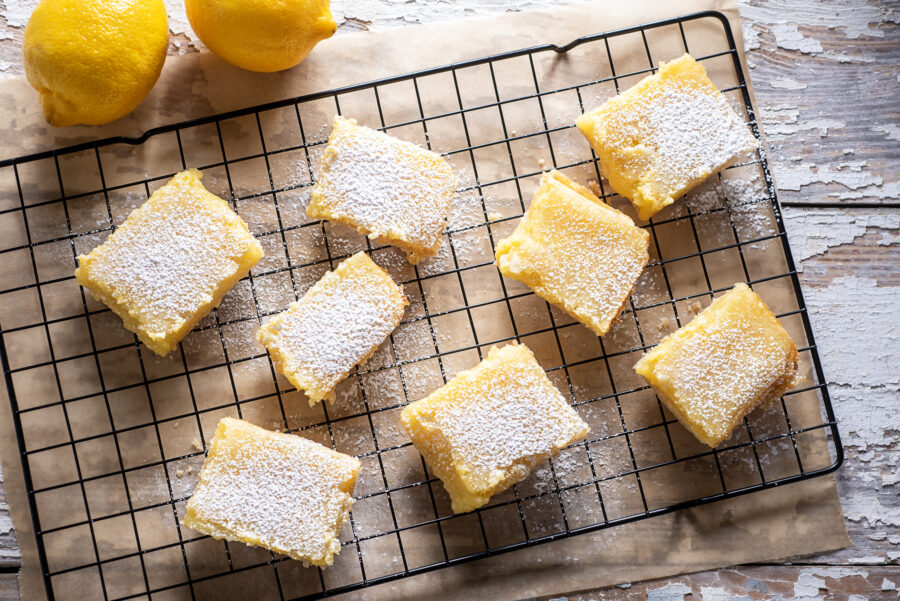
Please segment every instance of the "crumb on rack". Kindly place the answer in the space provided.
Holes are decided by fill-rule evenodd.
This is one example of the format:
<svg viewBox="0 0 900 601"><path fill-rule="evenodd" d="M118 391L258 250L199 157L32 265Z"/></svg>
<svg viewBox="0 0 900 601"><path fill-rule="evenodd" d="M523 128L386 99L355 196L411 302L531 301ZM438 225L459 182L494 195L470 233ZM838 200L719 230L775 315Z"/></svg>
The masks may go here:
<svg viewBox="0 0 900 601"><path fill-rule="evenodd" d="M176 478L182 478L184 475L184 471L180 469L178 470L176 470L175 474Z"/></svg>
<svg viewBox="0 0 900 601"><path fill-rule="evenodd" d="M544 158L540 158L538 161L538 166L539 164L540 169L544 169L546 164L546 162Z"/></svg>
<svg viewBox="0 0 900 601"><path fill-rule="evenodd" d="M494 221L498 220L502 218L502 214L495 212L488 212L487 217L488 217L488 221Z"/></svg>
<svg viewBox="0 0 900 601"><path fill-rule="evenodd" d="M194 438L191 443L192 448L196 451L202 451L203 447L199 439L195 438Z"/></svg>

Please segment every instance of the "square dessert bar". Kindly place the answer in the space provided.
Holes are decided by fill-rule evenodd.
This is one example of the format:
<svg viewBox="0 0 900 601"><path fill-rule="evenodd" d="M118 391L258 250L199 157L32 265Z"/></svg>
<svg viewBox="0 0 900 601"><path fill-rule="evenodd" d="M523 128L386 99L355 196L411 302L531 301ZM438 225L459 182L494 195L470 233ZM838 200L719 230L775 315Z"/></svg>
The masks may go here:
<svg viewBox="0 0 900 601"><path fill-rule="evenodd" d="M594 110L578 118L577 125L599 156L604 174L615 192L631 200L640 219L647 219L712 174L734 163L744 154L757 148L759 144L747 126L708 77L705 68L686 53L676 60L661 63L658 71Z"/></svg>
<svg viewBox="0 0 900 601"><path fill-rule="evenodd" d="M224 296L264 255L260 245L249 232L247 224L231 209L227 202L206 190L200 180L202 176L198 170L190 169L177 174L127 217L105 242L86 255L78 257L79 265L75 272L76 280L122 319L126 328L135 333L148 348L161 355L167 354L221 301Z"/></svg>
<svg viewBox="0 0 900 601"><path fill-rule="evenodd" d="M415 447L421 453L429 467L441 480L450 497L453 511L459 513L473 510L487 503L491 496L526 478L534 467L574 441L587 435L589 427L567 403L545 374L529 348L520 344L511 344L502 348L492 347L484 360L474 368L461 372L426 398L408 405L401 413L401 420Z"/></svg>
<svg viewBox="0 0 900 601"><path fill-rule="evenodd" d="M412 144L357 124L354 120L337 116L325 152L307 211L309 218L325 219L348 225L371 238L379 238L405 251L410 262L414 264L437 253L441 243L441 236L455 189L455 179L447 161L439 155Z"/></svg>
<svg viewBox="0 0 900 601"><path fill-rule="evenodd" d="M324 399L334 401L334 387L356 365L365 362L398 325L408 303L401 289L382 268L377 265L365 254L360 252L342 262L334 271L326 273L300 300L291 304L288 309L272 318L258 330L257 338L268 350L276 368L297 388L306 392L311 406Z"/></svg>
<svg viewBox="0 0 900 601"><path fill-rule="evenodd" d="M239 419L223 418L219 422L195 490L187 504L184 525L196 531L213 537L262 547L317 566L330 566L341 547L338 536L353 503L352 494L360 468L359 460L298 436L269 431Z"/></svg>
<svg viewBox="0 0 900 601"><path fill-rule="evenodd" d="M634 370L646 379L656 391L660 399L696 438L711 448L729 438L740 420L758 406L764 405L780 397L802 379L798 377L798 351L792 339L758 295L745 284L739 283L730 291L716 300L686 325L669 335L637 362Z"/></svg>
<svg viewBox="0 0 900 601"><path fill-rule="evenodd" d="M599 335L604 335L621 311L648 259L649 235L624 214L601 201L589 191L556 171L544 174L534 199L513 234L498 243L495 256L500 271L506 276L525 283L539 296L563 309Z"/></svg>

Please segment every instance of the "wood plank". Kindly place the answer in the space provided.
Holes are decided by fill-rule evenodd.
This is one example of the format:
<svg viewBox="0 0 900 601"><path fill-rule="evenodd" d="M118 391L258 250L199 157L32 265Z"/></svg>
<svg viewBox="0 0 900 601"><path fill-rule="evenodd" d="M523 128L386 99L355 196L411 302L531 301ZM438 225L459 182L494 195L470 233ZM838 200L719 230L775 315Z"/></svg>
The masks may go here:
<svg viewBox="0 0 900 601"><path fill-rule="evenodd" d="M5 491L2 485L2 474L0 474L0 570L14 568L18 568L21 564L21 558L18 547L16 536L9 513ZM0 591L4 590L0 587Z"/></svg>
<svg viewBox="0 0 900 601"><path fill-rule="evenodd" d="M720 600L785 599L821 599L829 601L852 601L864 599L882 599L897 598L897 590L900 586L900 567L845 567L841 568L798 566L746 566L635 583L627 583L614 587L552 597L542 597L537 601L598 601L621 601L633 599L655 599L668 601L699 600L707 601Z"/></svg>
<svg viewBox="0 0 900 601"><path fill-rule="evenodd" d="M898 564L900 560L900 499L897 474L900 463L900 440L896 405L898 381L890 349L896 349L900 325L895 309L900 304L900 211L888 209L870 210L824 210L786 209L784 216L793 251L802 262L801 281L822 358L846 453L846 462L836 477L853 548L803 559L811 563L836 564Z"/></svg>
<svg viewBox="0 0 900 601"><path fill-rule="evenodd" d="M900 204L900 107L896 66L900 61L900 27L897 15L891 12L892 0L809 2L790 0L739 0L746 34L750 75L761 110L761 121L771 146L770 162L782 202L808 204L827 202Z"/></svg>
<svg viewBox="0 0 900 601"><path fill-rule="evenodd" d="M18 580L18 574L14 572L0 572L0 601L18 601L20 598Z"/></svg>

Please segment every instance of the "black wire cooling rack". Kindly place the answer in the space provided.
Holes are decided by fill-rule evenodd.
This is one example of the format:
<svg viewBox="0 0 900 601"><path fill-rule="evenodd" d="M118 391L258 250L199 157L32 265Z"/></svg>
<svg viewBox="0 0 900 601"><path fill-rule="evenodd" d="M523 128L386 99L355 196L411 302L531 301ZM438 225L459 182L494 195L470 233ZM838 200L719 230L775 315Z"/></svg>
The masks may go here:
<svg viewBox="0 0 900 601"><path fill-rule="evenodd" d="M734 38L724 15L706 12L577 39L565 46L544 45L154 129L136 139L113 138L0 162L0 221L11 234L0 245L5 274L0 282L2 361L48 598L131 599L164 592L185 599L242 597L252 587L254 597L280 599L327 596L487 556L823 475L839 467L844 454L763 150L727 171L705 199L681 200L645 225L653 239L650 264L613 332L599 339L516 283L501 279L492 262L493 242L513 230L542 171L553 166L580 181L595 180L601 197L629 212L629 204L605 191L594 157L572 124L575 117L686 50L693 35L721 37L722 50L696 59L732 73L733 80L717 82L760 136ZM73 281L75 257L95 246L157 187L186 166L203 169L206 185L230 200L266 247L267 257L171 355L162 360L140 346L109 311L86 295ZM478 361L490 345L516 339L531 345L547 372L593 429L590 435L473 514L452 515L447 496L398 427L398 410ZM301 433L359 457L364 464L351 521L342 533L343 549L334 566L322 571L258 549L202 537L179 524L209 437L223 415L238 415L266 426ZM747 281L760 292L800 344L807 382L766 411L754 413L728 442L713 451L694 442L630 369L640 354L736 281ZM303 209L333 113L343 113L444 153L462 175L463 215L450 220L442 255L412 269L395 250L303 217ZM404 322L373 359L344 382L337 404L312 408L276 372L251 335L262 319L283 309L335 263L363 248L402 282L412 303ZM736 200L723 192L731 175L756 172L760 193ZM616 58L622 43L638 44L646 55L640 65Z"/></svg>

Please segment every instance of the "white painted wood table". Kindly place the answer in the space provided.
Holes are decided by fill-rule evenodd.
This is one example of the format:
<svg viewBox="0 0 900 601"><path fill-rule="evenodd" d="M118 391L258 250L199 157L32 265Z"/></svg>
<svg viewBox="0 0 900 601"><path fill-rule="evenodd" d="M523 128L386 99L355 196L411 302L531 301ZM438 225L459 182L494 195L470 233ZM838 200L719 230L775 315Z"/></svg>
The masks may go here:
<svg viewBox="0 0 900 601"><path fill-rule="evenodd" d="M795 558L789 563L744 566L570 595L569 600L636 598L705 600L819 598L847 600L900 598L900 304L900 5L890 0L740 0L748 60L764 127L771 146L770 164L778 186L791 245L802 270L801 278L848 456L836 478L853 547L838 552ZM376 26L391 26L563 4L565 0L533 0L511 3L498 0L332 0L341 33ZM0 0L0 73L22 74L21 49L24 26L36 0ZM16 540L0 489L0 601L19 598L16 576L20 563ZM196 52L179 0L170 0L171 54Z"/></svg>

